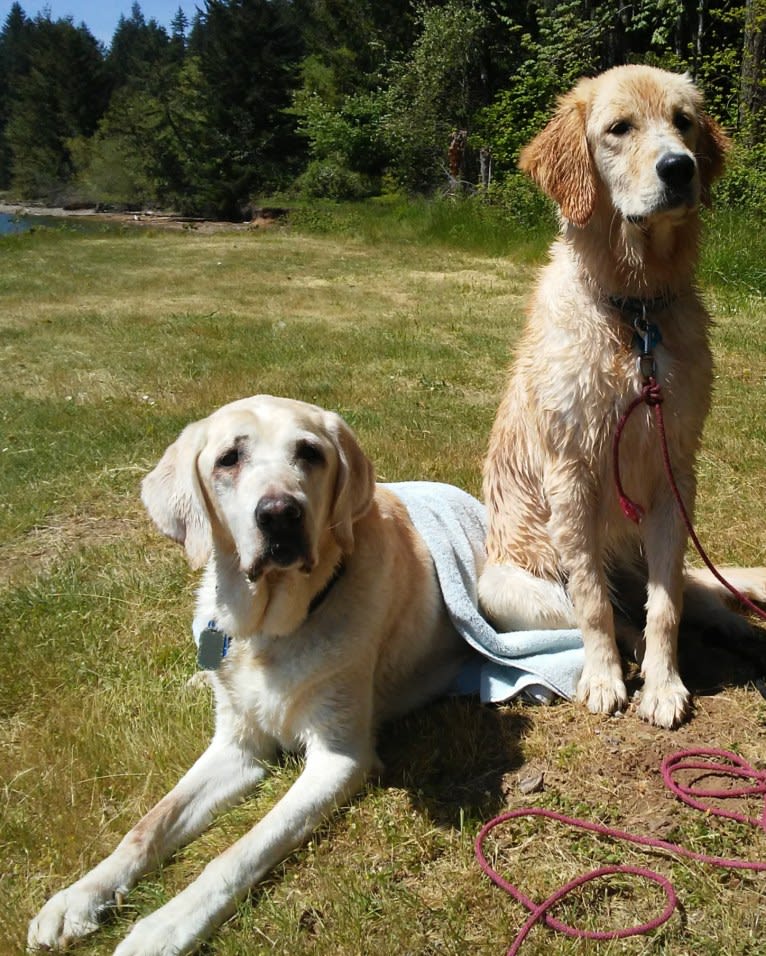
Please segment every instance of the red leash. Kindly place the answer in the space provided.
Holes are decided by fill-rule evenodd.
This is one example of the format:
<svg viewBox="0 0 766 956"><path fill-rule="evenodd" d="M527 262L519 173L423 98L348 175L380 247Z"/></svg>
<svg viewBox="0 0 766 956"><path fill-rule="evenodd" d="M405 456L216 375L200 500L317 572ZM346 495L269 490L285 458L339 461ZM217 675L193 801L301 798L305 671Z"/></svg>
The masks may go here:
<svg viewBox="0 0 766 956"><path fill-rule="evenodd" d="M619 448L621 437L628 420L633 412L639 405L644 403L652 409L660 440L661 450L667 478L677 503L690 538L701 558L714 577L743 605L763 620L766 620L766 612L743 594L722 576L705 551L696 533L674 476L668 450L662 406L663 398L661 387L651 375L645 379L641 392L630 404L619 420L613 440L613 472L621 507L626 517L638 524L644 515L644 510L627 496L621 483L619 460Z"/></svg>
<svg viewBox="0 0 766 956"><path fill-rule="evenodd" d="M526 817L540 817L560 822L572 827L649 848L663 850L688 859L728 869L742 869L766 873L766 862L737 860L701 854L667 841L646 837L572 817L542 808L522 808L498 816L483 827L476 839L475 854L480 867L491 880L529 910L530 916L519 931L506 956L515 956L532 928L540 922L569 937L602 940L625 938L650 932L668 921L679 904L676 893L668 878L647 868L625 865L613 865L600 867L571 880L538 905L497 872L487 859L484 848L485 839L497 827L511 820ZM766 772L756 770L736 754L721 750L702 748L677 752L662 761L662 777L669 789L684 803L704 812L758 827L766 831ZM615 874L627 874L641 877L660 886L666 894L666 905L662 913L647 922L630 927L604 931L591 931L568 925L550 915L549 910L571 892L590 881ZM704 776L730 777L754 781L753 785L733 788L708 790L680 784L673 778L676 773L690 770L701 771ZM702 803L703 798L739 798L745 796L760 796L764 798L764 809L760 817L755 818Z"/></svg>

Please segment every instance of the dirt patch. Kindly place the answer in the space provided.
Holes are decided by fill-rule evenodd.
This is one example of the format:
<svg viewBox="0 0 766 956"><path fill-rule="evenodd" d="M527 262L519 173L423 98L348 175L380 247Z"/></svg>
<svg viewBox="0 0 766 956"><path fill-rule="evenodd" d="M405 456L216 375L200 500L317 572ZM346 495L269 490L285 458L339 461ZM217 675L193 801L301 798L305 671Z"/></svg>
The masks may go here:
<svg viewBox="0 0 766 956"><path fill-rule="evenodd" d="M123 516L118 518L85 513L78 513L71 515L54 515L32 528L14 542L13 546L5 548L0 559L0 584L4 587L17 586L51 571L69 555L91 546L100 546L123 540L126 534L137 529L142 522L140 516Z"/></svg>
<svg viewBox="0 0 766 956"><path fill-rule="evenodd" d="M605 717L592 715L575 703L556 704L532 722L524 747L526 760L517 772L507 774L502 784L507 806L514 807L538 803L538 794L560 794L570 807L588 808L587 816L599 815L606 809L619 814L609 822L623 830L671 840L680 817L688 813L663 781L661 769L663 758L677 751L710 748L738 752L753 768L762 769L766 735L766 702L752 681L743 680L733 685L727 672L719 674L722 685L713 693L695 696L692 719L674 732L644 725L635 715L635 701L625 716ZM725 789L733 783L702 771L685 771L677 776L678 783L709 789ZM704 798L702 802L758 818L762 811L763 797L722 801ZM541 775L543 784L530 794L525 792L531 776Z"/></svg>

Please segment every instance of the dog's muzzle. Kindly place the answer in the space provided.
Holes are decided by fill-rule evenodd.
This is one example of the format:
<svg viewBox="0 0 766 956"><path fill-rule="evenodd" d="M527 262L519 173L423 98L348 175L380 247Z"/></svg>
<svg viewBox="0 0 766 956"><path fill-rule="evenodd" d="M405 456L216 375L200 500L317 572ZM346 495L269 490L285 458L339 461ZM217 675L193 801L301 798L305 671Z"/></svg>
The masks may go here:
<svg viewBox="0 0 766 956"><path fill-rule="evenodd" d="M263 538L264 544L262 555L247 572L251 581L257 580L269 564L283 569L299 563L308 569L310 565L309 548L305 526L305 507L294 495L286 494L264 495L258 502L255 511L255 523Z"/></svg>

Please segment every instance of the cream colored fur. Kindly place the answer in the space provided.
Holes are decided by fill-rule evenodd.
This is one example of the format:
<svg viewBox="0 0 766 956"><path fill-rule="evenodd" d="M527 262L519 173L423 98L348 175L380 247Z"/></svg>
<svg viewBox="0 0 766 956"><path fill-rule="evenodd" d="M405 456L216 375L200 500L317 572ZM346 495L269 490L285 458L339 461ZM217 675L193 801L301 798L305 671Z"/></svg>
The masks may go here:
<svg viewBox="0 0 766 956"><path fill-rule="evenodd" d="M630 323L609 297L662 300L649 317L661 329L662 341L656 349L656 376L665 396L663 407L673 469L688 509L694 512L695 462L711 397L713 366L709 342L710 319L695 287L700 203L708 200L712 180L722 169L728 139L704 112L700 95L689 78L642 66L625 66L582 81L561 100L551 122L523 151L519 164L560 207L562 230L532 297L526 325L492 431L484 471L484 492L489 511L488 564L478 587L483 610L499 629L580 626L585 644L585 664L577 695L594 712L611 713L625 708L628 702L615 636L611 571L643 567L646 601L644 683L638 714L663 728L676 726L687 714L690 698L677 669L677 633L683 605L686 532L663 470L656 429L646 405L636 411L625 430L620 453L625 491L643 506L646 514L638 528L621 514L612 476L612 441L618 418L642 387ZM707 574L696 574L688 593L726 628L745 626L723 606ZM661 173L669 160L688 169L688 182L671 187ZM761 601L766 595L766 570L749 572L748 591Z"/></svg>
<svg viewBox="0 0 766 956"><path fill-rule="evenodd" d="M172 853L204 830L216 814L254 790L281 749L305 751L305 768L290 790L253 829L214 861L178 896L136 924L114 956L178 956L192 951L235 909L237 901L312 832L325 815L350 798L376 764L375 734L384 718L403 713L445 690L458 668L466 648L447 618L431 558L399 499L386 489L376 489L373 470L347 425L337 415L304 403L262 395L232 403L186 429L143 482L143 499L158 528L183 545L193 566L206 565L198 597L198 613L232 636L231 650L218 669L208 672L216 697L216 727L211 745L172 791L129 832L112 854L71 886L55 895L31 923L28 939L31 948L60 949L96 929L102 912ZM260 502L288 502L301 514L289 531L260 528L255 514ZM346 569L313 612L309 605L328 585L341 561Z"/></svg>

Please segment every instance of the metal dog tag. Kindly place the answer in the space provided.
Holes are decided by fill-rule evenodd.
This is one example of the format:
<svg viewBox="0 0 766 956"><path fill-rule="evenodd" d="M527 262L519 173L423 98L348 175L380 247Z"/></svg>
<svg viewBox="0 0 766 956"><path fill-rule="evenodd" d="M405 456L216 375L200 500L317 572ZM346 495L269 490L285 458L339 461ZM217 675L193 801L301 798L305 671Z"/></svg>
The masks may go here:
<svg viewBox="0 0 766 956"><path fill-rule="evenodd" d="M228 649L228 638L226 634L214 628L207 627L200 632L197 659L198 666L203 670L217 670L226 654Z"/></svg>

